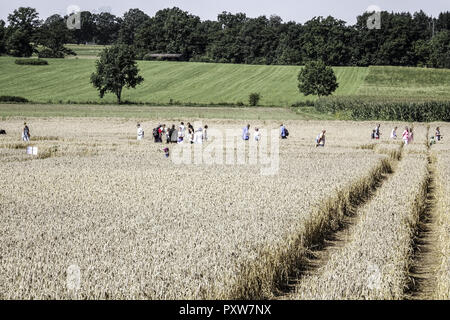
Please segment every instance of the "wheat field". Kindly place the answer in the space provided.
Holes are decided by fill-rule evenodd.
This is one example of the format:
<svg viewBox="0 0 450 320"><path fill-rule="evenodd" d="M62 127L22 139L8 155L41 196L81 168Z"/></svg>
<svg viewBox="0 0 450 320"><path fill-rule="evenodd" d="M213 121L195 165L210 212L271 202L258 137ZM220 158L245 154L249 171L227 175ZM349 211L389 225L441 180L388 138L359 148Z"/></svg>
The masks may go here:
<svg viewBox="0 0 450 320"><path fill-rule="evenodd" d="M383 298L394 299L403 297L402 287L406 281L412 232L417 216L415 202L423 192L427 174L427 124L382 123L383 134L380 140L370 140L370 133L377 123L361 122L286 121L291 137L279 141L279 170L273 175L261 175L262 164L178 164L164 157L163 146L152 141L150 130L159 123L154 120L141 121L147 137L141 141L136 140L136 119L62 118L38 118L27 121L33 138L27 143L19 141L23 119L11 118L0 122L8 134L0 137L0 299L187 299L272 298L292 271L293 261L303 259L311 246L326 233L338 229L348 206L359 196L365 195L382 176L394 170L393 176L380 188L371 203L381 203L381 207L363 207L362 222L357 224L349 249L333 257L322 276L303 282L310 298ZM448 142L444 140L431 148L441 172L439 206L442 223L441 238L443 257L439 274L443 284L439 289L442 297L448 298L449 271L448 266L448 206L449 200ZM368 275L354 270L368 261L376 261L381 269L389 267L379 292L368 293L354 283L364 282ZM389 130L394 126L413 125L416 137L413 144L403 147L400 140L389 140ZM233 120L212 120L201 123L222 132L236 132L239 137L244 123ZM250 120L251 128L278 129L280 123L267 120ZM79 269L79 288L68 287L69 269L74 266ZM327 130L326 148L315 148L314 139L323 128ZM38 156L26 155L26 146L37 146ZM332 281L327 280L329 274L348 274ZM450 126L441 123L441 131L449 132ZM179 146L169 145L172 155ZM412 186L405 191L401 186L405 183ZM169 126L173 121L159 120ZM391 210L402 213L391 216Z"/></svg>

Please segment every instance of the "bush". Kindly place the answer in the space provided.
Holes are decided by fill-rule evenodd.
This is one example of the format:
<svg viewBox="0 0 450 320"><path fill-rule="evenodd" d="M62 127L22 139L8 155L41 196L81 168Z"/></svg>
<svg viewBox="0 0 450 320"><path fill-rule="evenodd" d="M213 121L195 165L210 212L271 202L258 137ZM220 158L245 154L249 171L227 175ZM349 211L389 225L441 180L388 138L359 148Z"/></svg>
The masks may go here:
<svg viewBox="0 0 450 320"><path fill-rule="evenodd" d="M346 98L336 98L332 99L326 98L316 100L315 107L316 110L323 113L342 114L348 114L352 120L375 120L396 121L419 122L450 121L450 101L426 101L418 102L396 101L375 101Z"/></svg>
<svg viewBox="0 0 450 320"><path fill-rule="evenodd" d="M261 98L261 95L258 93L251 93L249 96L249 105L252 106L257 106Z"/></svg>
<svg viewBox="0 0 450 320"><path fill-rule="evenodd" d="M241 101L239 101L235 104L238 106L244 106L244 103Z"/></svg>
<svg viewBox="0 0 450 320"><path fill-rule="evenodd" d="M16 64L21 65L48 65L48 63L46 60L38 59L16 59L15 62Z"/></svg>
<svg viewBox="0 0 450 320"><path fill-rule="evenodd" d="M315 105L315 103L314 102L310 100L305 100L307 101L300 101L293 104L291 106L296 108L307 107L311 107Z"/></svg>
<svg viewBox="0 0 450 320"><path fill-rule="evenodd" d="M43 49L39 51L38 56L40 58L64 58L64 52L62 51L55 51L49 48L43 48Z"/></svg>
<svg viewBox="0 0 450 320"><path fill-rule="evenodd" d="M17 103L26 103L29 101L25 98L16 96L0 96L0 102L7 102L12 103L10 102Z"/></svg>

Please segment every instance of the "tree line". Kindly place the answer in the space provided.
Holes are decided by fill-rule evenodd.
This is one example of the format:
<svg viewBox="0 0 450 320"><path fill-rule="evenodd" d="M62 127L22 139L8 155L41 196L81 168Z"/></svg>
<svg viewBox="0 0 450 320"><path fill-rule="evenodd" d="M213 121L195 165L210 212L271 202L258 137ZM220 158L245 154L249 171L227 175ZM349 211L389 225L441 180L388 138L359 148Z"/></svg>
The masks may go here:
<svg viewBox="0 0 450 320"><path fill-rule="evenodd" d="M56 14L42 21L35 9L21 7L8 16L8 25L0 19L0 53L26 57L40 50L48 57L61 57L72 52L63 46L68 43L92 43L104 45L121 44L130 46L138 59L149 59L151 53L168 53L181 54L181 60L188 61L256 64L303 65L311 61L321 60L327 65L342 66L394 65L399 66L421 66L441 68L450 68L450 12L442 12L435 19L421 11L413 14L381 12L381 29L369 29L366 24L371 12L358 15L356 25L347 25L345 21L330 17L315 17L303 24L291 21L285 22L278 16L249 18L245 13L234 14L227 12L220 13L215 21L202 19L176 7L160 10L152 17L138 9L130 9L121 18L106 12L95 14L85 11L81 12L81 29L69 30L66 25L66 18Z"/></svg>

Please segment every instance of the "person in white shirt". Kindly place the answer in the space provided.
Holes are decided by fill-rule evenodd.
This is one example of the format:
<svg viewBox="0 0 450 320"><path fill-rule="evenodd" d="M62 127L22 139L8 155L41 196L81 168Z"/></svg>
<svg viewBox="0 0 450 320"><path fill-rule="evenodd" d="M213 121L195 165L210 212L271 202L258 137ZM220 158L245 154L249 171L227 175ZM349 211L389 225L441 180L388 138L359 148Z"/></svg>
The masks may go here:
<svg viewBox="0 0 450 320"><path fill-rule="evenodd" d="M181 123L178 130L178 143L183 143L185 134L185 129L184 122L181 122Z"/></svg>
<svg viewBox="0 0 450 320"><path fill-rule="evenodd" d="M316 147L324 147L325 145L325 135L326 131L324 128L318 136L317 135L316 142Z"/></svg>
<svg viewBox="0 0 450 320"><path fill-rule="evenodd" d="M393 130L392 128L391 135L391 139L397 139L397 134L396 132L397 128L396 126Z"/></svg>
<svg viewBox="0 0 450 320"><path fill-rule="evenodd" d="M180 127L179 125L179 130L177 131L181 132L181 137L183 137L184 139L185 133L185 129L184 122L181 122Z"/></svg>
<svg viewBox="0 0 450 320"><path fill-rule="evenodd" d="M402 139L403 139L405 145L407 145L409 142L409 131L408 127L405 127L405 129L402 135Z"/></svg>
<svg viewBox="0 0 450 320"><path fill-rule="evenodd" d="M144 131L140 124L137 124L137 140L142 140L144 137Z"/></svg>
<svg viewBox="0 0 450 320"><path fill-rule="evenodd" d="M203 130L204 129L201 128L197 129L197 130L194 135L194 143L197 144L202 144L203 142Z"/></svg>
<svg viewBox="0 0 450 320"><path fill-rule="evenodd" d="M255 128L254 137L255 141L259 141L261 138L261 131L260 133L259 128Z"/></svg>

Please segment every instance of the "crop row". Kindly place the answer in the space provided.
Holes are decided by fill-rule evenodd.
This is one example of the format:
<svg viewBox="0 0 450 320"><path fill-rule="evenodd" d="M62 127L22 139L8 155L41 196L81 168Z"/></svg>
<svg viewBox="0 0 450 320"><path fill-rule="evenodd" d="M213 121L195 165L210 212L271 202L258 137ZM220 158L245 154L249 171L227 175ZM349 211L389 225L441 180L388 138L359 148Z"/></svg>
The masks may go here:
<svg viewBox="0 0 450 320"><path fill-rule="evenodd" d="M437 204L437 208L436 212L438 221L437 226L439 254L440 254L439 261L440 261L437 273L437 282L436 299L450 299L450 197L450 165L449 161L450 155L450 148L439 148L436 153L437 181L437 190L436 194Z"/></svg>
<svg viewBox="0 0 450 320"><path fill-rule="evenodd" d="M427 191L428 171L426 154L406 153L402 158L395 172L377 191L376 195L365 205L361 208L357 223L351 230L351 237L346 245L332 254L327 263L317 274L305 277L297 289L296 297L300 299L402 299L410 281L408 274L413 252L412 243L419 218L424 209Z"/></svg>

